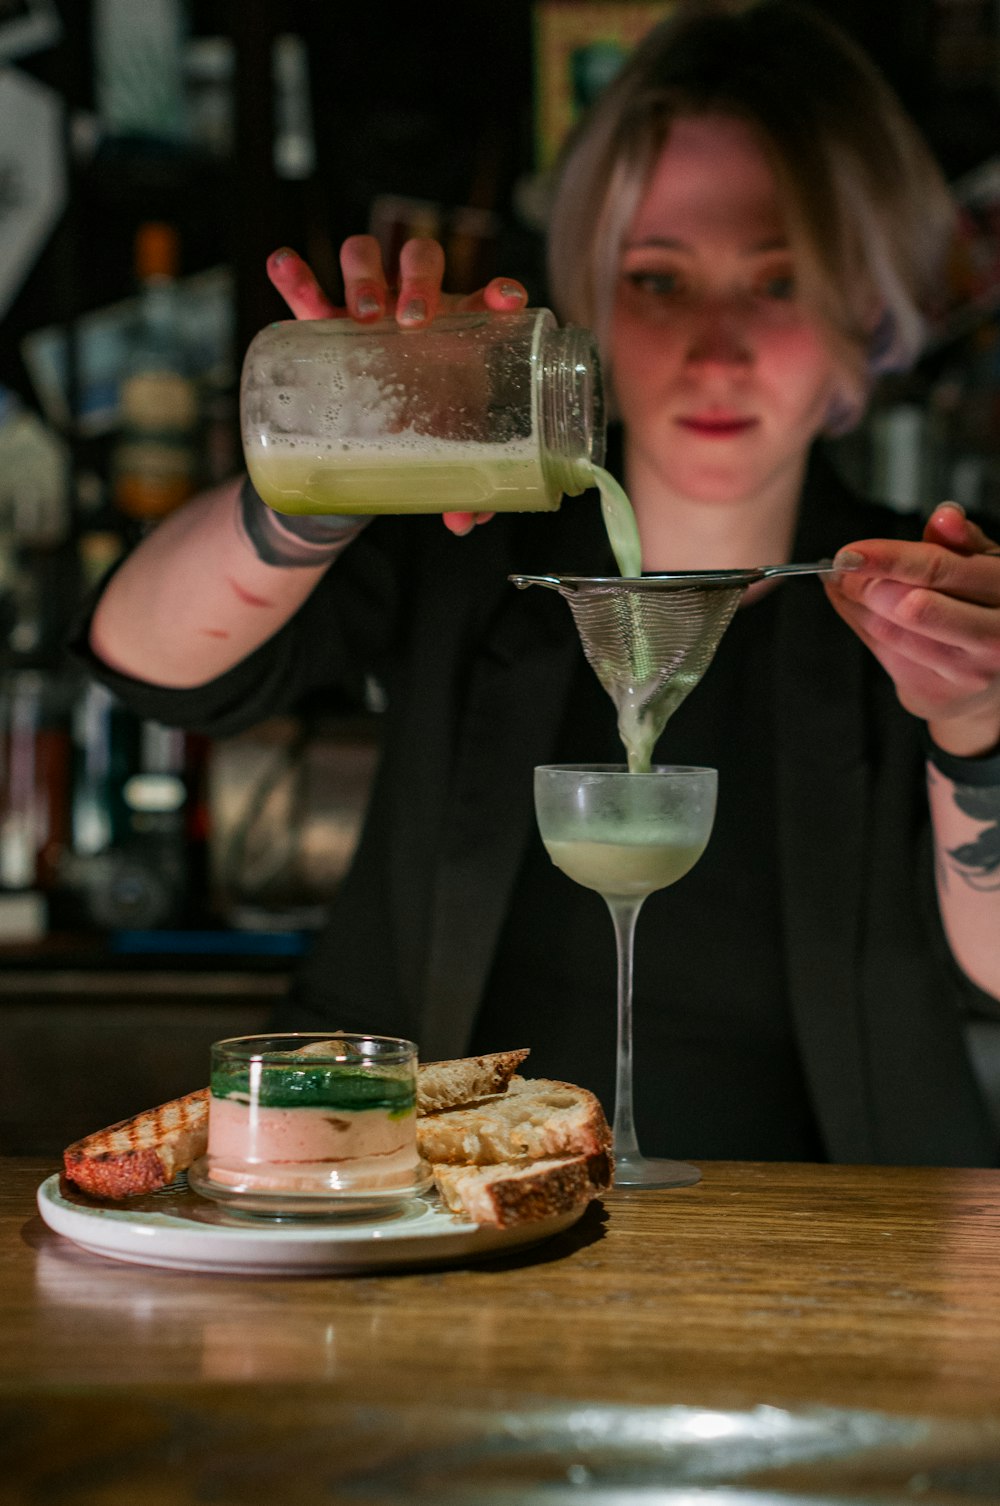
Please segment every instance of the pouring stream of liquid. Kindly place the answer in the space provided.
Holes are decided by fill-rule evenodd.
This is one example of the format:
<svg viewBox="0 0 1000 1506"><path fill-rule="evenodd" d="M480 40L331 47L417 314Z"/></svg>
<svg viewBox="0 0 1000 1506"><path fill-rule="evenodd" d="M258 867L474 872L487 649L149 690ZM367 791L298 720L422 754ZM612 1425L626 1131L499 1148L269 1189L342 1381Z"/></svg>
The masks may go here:
<svg viewBox="0 0 1000 1506"><path fill-rule="evenodd" d="M625 491L612 475L602 467L596 465L591 467L594 480L600 494L603 518L610 545L621 575L627 578L637 578L642 572L641 543L633 508Z"/></svg>

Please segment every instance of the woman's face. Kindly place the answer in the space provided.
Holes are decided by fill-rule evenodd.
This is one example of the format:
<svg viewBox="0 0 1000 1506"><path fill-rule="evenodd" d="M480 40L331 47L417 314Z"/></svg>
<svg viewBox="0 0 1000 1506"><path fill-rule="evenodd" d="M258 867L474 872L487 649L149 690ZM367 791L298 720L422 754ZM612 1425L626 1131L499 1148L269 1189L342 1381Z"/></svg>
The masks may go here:
<svg viewBox="0 0 1000 1506"><path fill-rule="evenodd" d="M794 263L774 173L750 125L725 115L678 118L649 178L625 238L611 326L613 383L627 433L629 460L673 495L704 502L736 502L786 487L796 495L807 449L825 421L844 376L815 319L797 298Z"/></svg>

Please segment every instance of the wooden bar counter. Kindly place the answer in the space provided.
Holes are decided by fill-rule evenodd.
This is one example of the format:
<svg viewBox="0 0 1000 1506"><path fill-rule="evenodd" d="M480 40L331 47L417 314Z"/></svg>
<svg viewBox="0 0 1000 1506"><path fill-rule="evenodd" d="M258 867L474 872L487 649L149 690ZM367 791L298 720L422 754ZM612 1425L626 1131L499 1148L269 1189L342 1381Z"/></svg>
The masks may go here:
<svg viewBox="0 0 1000 1506"><path fill-rule="evenodd" d="M0 1161L0 1500L126 1506L272 1501L283 1506L324 1502L691 1502L753 1503L823 1501L960 1503L1000 1501L1000 1171L705 1163L701 1185L675 1191L615 1192L551 1242L480 1263L367 1276L281 1277L189 1273L122 1264L83 1251L47 1230L35 1211L35 1188L55 1167L35 1158Z"/></svg>

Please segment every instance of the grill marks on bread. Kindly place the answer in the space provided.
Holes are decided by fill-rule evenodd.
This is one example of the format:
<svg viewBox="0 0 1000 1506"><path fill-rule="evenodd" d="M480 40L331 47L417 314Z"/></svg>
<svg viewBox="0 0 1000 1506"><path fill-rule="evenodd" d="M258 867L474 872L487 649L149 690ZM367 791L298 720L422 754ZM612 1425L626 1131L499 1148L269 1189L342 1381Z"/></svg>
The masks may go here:
<svg viewBox="0 0 1000 1506"><path fill-rule="evenodd" d="M93 1196L118 1199L158 1190L171 1182L207 1149L209 1089L203 1088L100 1130L73 1143L64 1152L65 1177Z"/></svg>

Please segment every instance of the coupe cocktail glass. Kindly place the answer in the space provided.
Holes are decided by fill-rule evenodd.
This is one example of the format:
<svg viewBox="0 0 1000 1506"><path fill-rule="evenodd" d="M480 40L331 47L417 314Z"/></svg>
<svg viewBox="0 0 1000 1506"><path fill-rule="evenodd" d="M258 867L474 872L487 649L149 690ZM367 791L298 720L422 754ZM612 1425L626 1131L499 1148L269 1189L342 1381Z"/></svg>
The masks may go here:
<svg viewBox="0 0 1000 1506"><path fill-rule="evenodd" d="M535 808L540 835L553 863L577 882L598 892L609 906L616 936L618 1005L616 1083L613 1129L616 1185L662 1187L688 1186L700 1179L698 1169L685 1163L642 1156L634 1127L632 995L634 936L636 919L646 896L679 880L695 865L708 843L716 810L717 770L690 766L653 766L649 772L631 773L622 765L546 765L534 769Z"/></svg>

